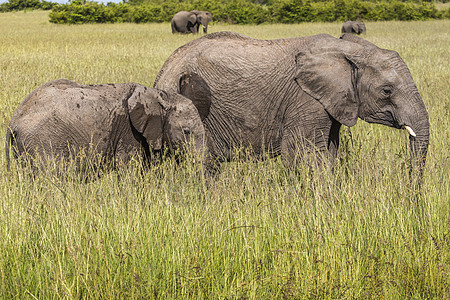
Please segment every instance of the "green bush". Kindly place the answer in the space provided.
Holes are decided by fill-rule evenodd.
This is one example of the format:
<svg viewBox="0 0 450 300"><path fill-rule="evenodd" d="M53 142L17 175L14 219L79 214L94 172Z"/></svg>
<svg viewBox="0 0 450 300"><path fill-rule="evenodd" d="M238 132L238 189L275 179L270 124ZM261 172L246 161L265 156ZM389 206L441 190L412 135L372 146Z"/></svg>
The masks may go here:
<svg viewBox="0 0 450 300"><path fill-rule="evenodd" d="M0 4L0 12L16 11L25 10L30 10L37 9L48 10L52 9L53 5L54 6L58 4L42 0L8 0L10 1Z"/></svg>
<svg viewBox="0 0 450 300"><path fill-rule="evenodd" d="M220 17L220 20L233 24L258 24L263 23L268 21L270 17L269 11L264 7L258 4L246 1L239 0L237 1L235 0L224 5L222 9L223 13L221 17L220 13L218 16L214 15L214 19L217 20L217 17Z"/></svg>
<svg viewBox="0 0 450 300"><path fill-rule="evenodd" d="M53 8L49 15L49 21L53 23L64 24L72 24L95 23L111 23L123 21L123 13L126 12L125 8L126 4L122 4L111 6L107 6L94 2L87 2L83 4L73 3L66 5L58 5ZM120 11L120 14L116 13Z"/></svg>
<svg viewBox="0 0 450 300"><path fill-rule="evenodd" d="M281 4L274 12L275 16L276 16L278 21L282 23L292 23L309 22L313 21L313 14L312 7L310 1L306 0L305 1L299 0L292 0Z"/></svg>
<svg viewBox="0 0 450 300"><path fill-rule="evenodd" d="M397 1L393 1L391 2L380 2L375 4L372 9L370 9L364 17L364 19L376 21L381 20L399 20L403 21L414 20L419 20L436 19L440 17L440 16L433 3L427 3L423 2L419 4L401 2Z"/></svg>
<svg viewBox="0 0 450 300"><path fill-rule="evenodd" d="M441 18L448 19L450 19L450 8L446 9L448 10L443 10L441 13Z"/></svg>
<svg viewBox="0 0 450 300"><path fill-rule="evenodd" d="M314 15L314 20L318 22L331 22L336 20L335 15L335 6L333 2L315 2L317 3L312 3L312 7Z"/></svg>
<svg viewBox="0 0 450 300"><path fill-rule="evenodd" d="M374 1L340 0L319 1L315 0L227 0L215 2L203 0L196 0L180 2L176 0L169 1L151 0L135 0L120 4L110 3L106 5L93 2L84 2L79 0L68 4L55 5L50 15L50 22L74 24L87 23L102 23L125 22L143 23L156 22L169 22L175 13L182 10L190 11L194 9L211 11L214 21L236 24L285 23L318 22L327 22L353 20L357 19L370 21L387 20L423 20L445 18L449 18L449 11L438 12L433 2L403 1L394 0ZM17 1L39 1L37 0L13 0Z"/></svg>

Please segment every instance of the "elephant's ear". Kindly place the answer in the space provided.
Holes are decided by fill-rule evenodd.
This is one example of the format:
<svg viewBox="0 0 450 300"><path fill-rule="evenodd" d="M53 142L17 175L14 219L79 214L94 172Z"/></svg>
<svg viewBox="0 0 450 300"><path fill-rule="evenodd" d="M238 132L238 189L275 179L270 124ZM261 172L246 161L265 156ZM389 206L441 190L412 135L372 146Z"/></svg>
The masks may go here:
<svg viewBox="0 0 450 300"><path fill-rule="evenodd" d="M202 121L209 115L211 103L211 92L209 87L205 80L195 73L186 73L181 76L179 82L179 93L192 101L194 105L197 109L199 113L200 117Z"/></svg>
<svg viewBox="0 0 450 300"><path fill-rule="evenodd" d="M172 106L168 102L164 100L167 96L165 92L155 89L149 88L139 85L137 85L134 91L128 99L127 104L129 119L131 124L138 133L142 135L153 150L160 150L162 146L163 134L163 127L164 117L168 110L170 110Z"/></svg>
<svg viewBox="0 0 450 300"><path fill-rule="evenodd" d="M340 123L350 127L356 124L358 116L359 102L357 88L358 72L358 68L352 57L343 53L342 51L325 49L312 52L308 50L297 54L296 59L296 64L298 72L295 80L305 93L311 96L320 102L331 116Z"/></svg>
<svg viewBox="0 0 450 300"><path fill-rule="evenodd" d="M197 21L197 15L194 13L190 14L187 18L188 20L191 24L195 24Z"/></svg>

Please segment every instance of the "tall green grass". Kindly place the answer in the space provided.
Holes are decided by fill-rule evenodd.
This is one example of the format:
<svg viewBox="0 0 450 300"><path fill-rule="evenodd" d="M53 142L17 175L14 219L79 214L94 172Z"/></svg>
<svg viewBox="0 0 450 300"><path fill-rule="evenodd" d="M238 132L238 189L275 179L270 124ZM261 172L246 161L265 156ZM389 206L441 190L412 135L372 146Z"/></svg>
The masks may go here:
<svg viewBox="0 0 450 300"><path fill-rule="evenodd" d="M279 159L257 161L250 159L225 164L214 182L208 184L200 180L201 166L190 156L179 165L172 159L153 164L144 172L133 162L129 168L105 173L98 180L85 182L57 177L50 170L32 178L13 164L11 172L6 171L4 144L0 142L0 298L35 299L67 298L212 299L329 299L333 298L450 299L450 215L449 211L450 87L450 34L442 29L450 26L449 20L424 22L389 22L367 23L367 39L381 47L397 50L410 68L430 115L431 141L423 187L420 193L409 188L408 180L407 133L389 128L360 122L353 128L343 128L338 162L333 176L326 170L318 170L302 164L296 169L285 169ZM18 105L33 89L50 80L64 78L87 84L134 81L150 87L162 63L177 47L197 37L170 34L170 24L129 24L62 26L48 24L46 12L0 13L0 140L4 141L6 127ZM214 25L209 31L232 30L258 38L289 37L327 32L339 37L341 24L316 24L246 26Z"/></svg>

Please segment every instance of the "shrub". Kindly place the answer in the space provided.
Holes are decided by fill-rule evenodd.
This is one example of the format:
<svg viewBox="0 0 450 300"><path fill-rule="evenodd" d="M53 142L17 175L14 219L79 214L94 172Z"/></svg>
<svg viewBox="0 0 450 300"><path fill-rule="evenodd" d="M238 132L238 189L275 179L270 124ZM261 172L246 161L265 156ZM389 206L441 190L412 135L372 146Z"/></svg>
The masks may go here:
<svg viewBox="0 0 450 300"><path fill-rule="evenodd" d="M291 0L280 5L278 9L275 13L278 21L282 23L291 23L308 22L313 21L313 16L312 7L310 1L306 0L303 3L303 0Z"/></svg>
<svg viewBox="0 0 450 300"><path fill-rule="evenodd" d="M10 1L0 4L0 12L16 11L25 10L30 10L37 9L48 10L52 9L53 5L54 6L58 4L42 0L8 0Z"/></svg>
<svg viewBox="0 0 450 300"><path fill-rule="evenodd" d="M446 9L448 10L444 10L442 11L440 16L442 17L440 18L450 19L450 8Z"/></svg>
<svg viewBox="0 0 450 300"><path fill-rule="evenodd" d="M335 15L335 6L333 2L315 2L317 3L312 3L312 8L314 15L313 17L315 21L322 22L331 22L336 20Z"/></svg>
<svg viewBox="0 0 450 300"><path fill-rule="evenodd" d="M83 4L73 3L65 5L58 5L53 8L49 15L49 21L53 23L64 24L102 23L111 23L118 22L122 21L122 17L114 11L117 6L121 9L124 4L111 6L107 6L94 2L87 2ZM121 11L123 14L123 9Z"/></svg>
<svg viewBox="0 0 450 300"><path fill-rule="evenodd" d="M224 13L221 19L229 23L236 24L258 24L263 23L268 21L269 17L269 11L262 6L251 2L243 1L238 1L234 0L234 1L228 3L223 6L222 10ZM215 18L217 19L220 15Z"/></svg>
<svg viewBox="0 0 450 300"><path fill-rule="evenodd" d="M353 20L357 19L374 21L381 20L422 20L444 18L449 18L450 13L446 11L439 12L433 2L418 2L414 0L401 2L397 0L390 1L324 0L320 1L314 0L227 0L214 2L203 0L194 0L182 2L175 0L168 1L156 0L135 0L119 4L111 3L107 5L77 0L71 3L54 6L50 16L50 22L75 24L84 23L132 22L137 23L160 22L169 22L175 13L182 10L190 11L194 9L211 11L214 21L236 24L283 23L318 22L327 22ZM40 0L11 0L34 3Z"/></svg>

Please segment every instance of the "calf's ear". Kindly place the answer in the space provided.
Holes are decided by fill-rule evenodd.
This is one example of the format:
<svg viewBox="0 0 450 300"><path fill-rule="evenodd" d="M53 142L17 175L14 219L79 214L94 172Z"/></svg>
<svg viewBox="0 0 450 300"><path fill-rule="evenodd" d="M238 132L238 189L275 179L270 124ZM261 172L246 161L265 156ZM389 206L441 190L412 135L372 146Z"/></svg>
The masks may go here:
<svg viewBox="0 0 450 300"><path fill-rule="evenodd" d="M209 87L205 80L196 73L186 73L181 76L179 82L179 88L178 92L182 95L191 100L197 109L199 114L202 121L209 115L211 103L211 92Z"/></svg>
<svg viewBox="0 0 450 300"><path fill-rule="evenodd" d="M128 114L131 125L136 131L144 137L153 150L160 150L162 146L163 134L164 117L168 110L172 108L171 104L164 100L167 96L165 92L155 89L137 85L130 97L128 98L126 106L128 110Z"/></svg>

